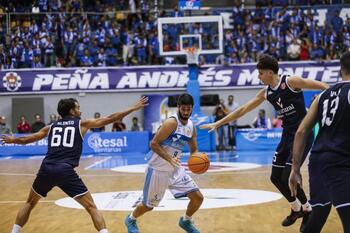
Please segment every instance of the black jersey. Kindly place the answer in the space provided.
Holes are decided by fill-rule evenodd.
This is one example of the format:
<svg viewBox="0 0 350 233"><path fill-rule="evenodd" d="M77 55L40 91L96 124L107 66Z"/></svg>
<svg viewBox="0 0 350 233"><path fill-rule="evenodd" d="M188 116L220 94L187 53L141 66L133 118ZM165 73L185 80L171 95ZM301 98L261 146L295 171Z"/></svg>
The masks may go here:
<svg viewBox="0 0 350 233"><path fill-rule="evenodd" d="M349 121L350 117L350 82L341 82L328 89L321 93L318 99L318 121L320 128L314 145L312 151L314 153L321 153L325 152L330 154L335 153L342 156L350 156L350 125Z"/></svg>
<svg viewBox="0 0 350 233"><path fill-rule="evenodd" d="M72 117L67 117L55 122L51 126L50 131L48 137L48 151L46 156L43 162L48 163L68 163L74 167L78 166L80 157L82 152L82 148L83 140L80 129L80 119Z"/></svg>
<svg viewBox="0 0 350 233"><path fill-rule="evenodd" d="M306 115L306 111L304 97L302 91L296 91L289 87L287 81L288 75L280 75L280 81L278 85L274 88L268 86L266 92L266 98L274 107L277 112L279 118L281 118L283 122L282 127L285 129L296 130L304 117Z"/></svg>

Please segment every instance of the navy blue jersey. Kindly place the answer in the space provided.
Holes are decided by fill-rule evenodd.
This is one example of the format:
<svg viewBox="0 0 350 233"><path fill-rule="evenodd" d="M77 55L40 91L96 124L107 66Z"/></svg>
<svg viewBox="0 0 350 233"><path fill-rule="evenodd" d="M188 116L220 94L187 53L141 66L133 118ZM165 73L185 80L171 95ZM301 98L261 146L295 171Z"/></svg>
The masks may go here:
<svg viewBox="0 0 350 233"><path fill-rule="evenodd" d="M281 118L283 122L282 127L285 129L296 130L299 125L306 114L306 110L305 106L304 97L302 91L296 91L289 87L287 81L288 75L280 75L280 81L278 85L274 88L268 86L266 92L266 98L274 107L277 113L279 118Z"/></svg>
<svg viewBox="0 0 350 233"><path fill-rule="evenodd" d="M320 127L312 152L315 153L320 153L327 152L327 154L337 154L343 156L350 156L350 125L349 121L350 117L350 82L341 82L328 89L321 93L318 99L318 122Z"/></svg>
<svg viewBox="0 0 350 233"><path fill-rule="evenodd" d="M79 161L82 151L82 146L83 140L80 129L80 119L72 117L67 117L52 124L50 130L48 137L48 151L46 156L43 162L48 163L67 163L75 167L79 165Z"/></svg>

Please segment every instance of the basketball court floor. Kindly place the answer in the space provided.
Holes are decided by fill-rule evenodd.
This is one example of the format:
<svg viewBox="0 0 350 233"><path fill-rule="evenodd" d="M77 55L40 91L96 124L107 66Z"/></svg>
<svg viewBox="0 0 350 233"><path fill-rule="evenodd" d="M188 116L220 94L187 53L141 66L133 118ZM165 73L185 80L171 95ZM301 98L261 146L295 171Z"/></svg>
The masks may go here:
<svg viewBox="0 0 350 233"><path fill-rule="evenodd" d="M281 226L281 221L290 211L289 206L269 180L271 166L270 162L273 151L257 151L241 152L236 153L230 152L217 152L209 154L211 165L210 169L207 173L200 175L192 175L204 194L205 200L202 207L194 216L195 223L203 233L256 233L299 232L300 219L292 226L285 228ZM134 153L121 156L108 154L95 156L87 155L82 157L79 168L77 170L83 180L93 195L98 207L104 215L109 232L113 233L126 232L123 222L125 217L140 199L142 194L144 174L143 173L147 155ZM18 210L25 201L43 157L38 155L31 157L0 157L0 233L10 232ZM58 188L54 188L47 197L38 203L23 231L24 232L42 233L53 232L61 233L96 232L88 214L77 204ZM177 225L179 218L184 212L188 202L186 198L177 200L167 193L157 210L142 216L138 221L141 232L148 233L179 233L184 232ZM329 233L342 232L341 224L333 208L331 214L322 232ZM303 165L304 187L308 190L307 166ZM184 157L184 165L188 157Z"/></svg>

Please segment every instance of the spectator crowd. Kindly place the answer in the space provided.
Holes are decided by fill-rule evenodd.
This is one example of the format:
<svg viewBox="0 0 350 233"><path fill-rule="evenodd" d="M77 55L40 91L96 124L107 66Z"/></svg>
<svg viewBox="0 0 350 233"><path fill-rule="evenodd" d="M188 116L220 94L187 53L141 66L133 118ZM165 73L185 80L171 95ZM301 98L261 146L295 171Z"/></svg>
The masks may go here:
<svg viewBox="0 0 350 233"><path fill-rule="evenodd" d="M159 64L169 64L184 63L186 59L179 57L168 59L159 56L159 45L155 13L151 11L148 1L142 0L120 0L117 5L113 0L90 1L76 0L40 0L35 2L29 1L24 5L15 4L12 0L3 2L0 7L0 68L8 69L13 68L68 67L78 67ZM296 5L287 7L282 5L288 2L280 0L270 4L263 0L253 9L244 8L239 1L235 1L232 11L233 21L233 29L224 29L224 53L220 55L206 55L200 56L200 64L230 64L255 62L259 53L267 53L274 56L279 60L309 60L338 59L340 55L350 47L350 17L345 20L340 16L340 7L328 7L325 22L318 22L316 15L316 8L303 9ZM197 23L193 25L194 30L202 35L203 48L209 49L218 43L217 35L212 32L212 28ZM165 31L163 49L167 50L179 48L179 35L185 33L185 27L175 31L173 27L168 27ZM176 9L171 11L161 11L157 17L182 17L185 13ZM9 29L10 38L6 39L7 22L5 13L11 13ZM223 10L215 9L203 15L219 15ZM310 1L321 5L324 1ZM19 14L25 12L31 14ZM37 14L30 12L42 12ZM299 2L309 2L300 0Z"/></svg>
<svg viewBox="0 0 350 233"><path fill-rule="evenodd" d="M34 123L30 124L26 117L27 116L22 115L15 129L11 129L11 127L7 125L7 120L5 116L0 116L0 134L23 133L35 133L39 131L46 126L42 119L40 114L35 114L34 119ZM127 129L125 124L121 121L118 121L112 124L112 132L117 131L126 131ZM143 129L140 125L137 117L133 117L131 125L129 131L143 131ZM56 121L61 119L61 117L54 114L49 115L50 122L47 125L50 125ZM103 132L107 130L104 126L100 128L93 128L89 130L92 132ZM94 118L100 118L101 114L97 111L94 115Z"/></svg>
<svg viewBox="0 0 350 233"><path fill-rule="evenodd" d="M232 121L225 125L220 126L216 130L216 148L218 151L225 150L236 150L237 145L236 142L236 135L237 129L243 129L254 128L263 129L282 128L282 120L276 115L274 119L270 120L266 113L265 109L259 109L258 114L253 120L251 124L239 125L237 124L237 120ZM239 108L239 104L235 100L234 95L229 95L226 102L221 98L219 102L215 107L212 114L215 122L220 120L228 115L232 112Z"/></svg>

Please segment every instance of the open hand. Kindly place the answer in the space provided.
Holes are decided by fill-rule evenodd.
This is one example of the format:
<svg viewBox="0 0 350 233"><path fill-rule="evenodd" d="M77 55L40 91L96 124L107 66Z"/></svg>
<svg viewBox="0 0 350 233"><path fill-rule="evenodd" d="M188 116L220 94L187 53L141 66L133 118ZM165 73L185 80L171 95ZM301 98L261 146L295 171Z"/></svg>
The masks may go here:
<svg viewBox="0 0 350 233"><path fill-rule="evenodd" d="M134 107L135 111L140 109L148 105L149 104L148 101L148 97L142 96L142 98L136 103L135 103L133 107Z"/></svg>
<svg viewBox="0 0 350 233"><path fill-rule="evenodd" d="M0 139L0 143L3 144L9 144L13 143L15 138L14 136L2 135Z"/></svg>
<svg viewBox="0 0 350 233"><path fill-rule="evenodd" d="M208 133L209 132L212 132L216 130L218 127L216 123L211 123L207 124L204 124L199 126L201 130L202 129L209 129Z"/></svg>
<svg viewBox="0 0 350 233"><path fill-rule="evenodd" d="M169 163L175 168L179 167L181 164L181 162L179 158L177 157L171 157Z"/></svg>

